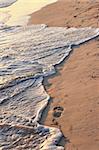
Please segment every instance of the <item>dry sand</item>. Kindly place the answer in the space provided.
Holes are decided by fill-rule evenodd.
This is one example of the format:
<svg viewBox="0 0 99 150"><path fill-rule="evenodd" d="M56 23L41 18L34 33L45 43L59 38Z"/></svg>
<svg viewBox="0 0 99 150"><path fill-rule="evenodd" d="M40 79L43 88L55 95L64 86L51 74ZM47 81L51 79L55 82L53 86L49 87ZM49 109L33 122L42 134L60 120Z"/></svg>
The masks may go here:
<svg viewBox="0 0 99 150"><path fill-rule="evenodd" d="M70 56L68 60L65 60L65 62L58 66L56 66L56 71L57 71L56 75L50 77L45 79L45 83L47 91L51 97L51 101L47 117L43 120L45 125L54 126L60 128L64 135L66 140L65 145L66 150L99 150L99 91L98 93L99 87L99 37L86 43L76 48ZM81 27L90 26L95 27L99 27L99 0L95 1L96 0L61 0L44 8L39 11L34 13L31 18L30 23L36 24L39 23L44 23L50 26L56 26Z"/></svg>

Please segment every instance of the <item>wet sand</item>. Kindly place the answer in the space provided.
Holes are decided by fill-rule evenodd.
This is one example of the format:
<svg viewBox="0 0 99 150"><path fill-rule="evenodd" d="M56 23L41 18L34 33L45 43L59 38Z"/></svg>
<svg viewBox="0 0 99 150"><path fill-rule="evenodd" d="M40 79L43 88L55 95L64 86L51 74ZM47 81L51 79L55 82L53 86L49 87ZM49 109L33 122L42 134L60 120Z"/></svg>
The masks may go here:
<svg viewBox="0 0 99 150"><path fill-rule="evenodd" d="M99 120L99 95L98 91L99 87L99 77L98 62L99 52L98 54L99 44L99 40L97 39L76 48L74 51L71 55L70 58L58 67L57 68L57 75L48 79L47 91L51 97L52 98L52 102L50 105L50 111L49 109L48 115L44 123L49 126L54 126L60 128L66 138L67 139L68 139L67 143L68 149L79 150L97 150L99 146L99 126L98 128Z"/></svg>
<svg viewBox="0 0 99 150"><path fill-rule="evenodd" d="M98 93L99 87L99 62L98 64L99 56L99 38L90 41L75 48L73 52L69 55L71 56L61 64L56 67L57 73L49 78L45 78L44 84L46 85L46 89L48 93L51 97L51 102L47 109L49 109L47 116L42 120L45 125L52 126L60 128L64 135L66 140L65 145L65 150L98 150L99 146L99 91ZM39 11L34 13L31 18L30 23L36 24L40 23L44 23L50 26L55 26L78 27L84 27L88 26L95 27L99 27L99 1L79 0L80 1L74 0L61 0L44 8Z"/></svg>
<svg viewBox="0 0 99 150"><path fill-rule="evenodd" d="M99 1L97 0L59 0L59 1L49 5L41 9L41 10L36 12L31 15L32 16L29 23L37 24L41 24L44 23L48 25L49 26L58 26L75 27L84 27L88 26L97 27L99 26Z"/></svg>

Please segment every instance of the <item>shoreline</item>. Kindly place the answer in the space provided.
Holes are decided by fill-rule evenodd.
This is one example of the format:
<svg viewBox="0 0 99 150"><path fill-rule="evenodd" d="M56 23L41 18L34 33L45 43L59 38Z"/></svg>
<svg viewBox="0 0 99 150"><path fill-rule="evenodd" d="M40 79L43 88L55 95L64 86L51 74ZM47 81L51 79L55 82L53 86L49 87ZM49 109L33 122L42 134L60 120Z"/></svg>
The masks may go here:
<svg viewBox="0 0 99 150"><path fill-rule="evenodd" d="M27 26L28 24L28 22L30 18L30 14L40 10L44 7L48 5L56 2L58 0L41 0L43 1L37 0L31 1L29 2L26 0L23 2L23 0L12 0L10 3L9 0L5 3L2 2L1 5L2 7L0 9L0 24L5 24L9 26L13 26L11 25L15 26L18 25Z"/></svg>
<svg viewBox="0 0 99 150"><path fill-rule="evenodd" d="M99 46L99 28L95 30L90 30L90 28L83 30L77 30L77 34L76 31L76 27L84 27L84 25L80 26L76 24L74 29L67 30L71 31L69 36L67 31L64 31L68 28L72 27L72 23L68 25L67 28L63 30L63 28L58 28L59 30L55 28L48 34L42 34L47 32L45 21L41 19L43 26L38 26L45 30L39 31L36 37L36 30L28 32L23 29L24 32L16 38L17 34L15 36L16 41L10 40L12 41L7 43L10 44L10 42L15 51L17 51L16 63L12 61L12 64L18 63L22 60L18 51L18 48L23 51L23 47L25 47L26 53L28 49L28 54L26 56L24 52L24 61L26 57L26 60L30 62L34 60L35 65L33 66L36 68L35 60L39 60L41 58L41 65L43 65L43 60L45 63L41 71L41 76L42 77L38 78L39 74L37 74L37 79L31 78L36 71L26 64L21 67L22 68L26 66L25 70L28 70L29 74L27 72L26 80L21 79L20 73L18 83L15 78L15 85L9 86L10 84L5 88L4 93L2 87L1 96L1 115L3 110L4 115L1 119L0 122L6 118L6 124L1 124L1 128L7 127L7 131L8 132L4 131L5 137L9 137L20 132L22 127L24 130L19 138L15 139L11 138L7 148L9 148L9 144L14 140L15 140L16 149L19 144L23 149L29 146L35 149L61 149L72 150L84 150L86 149L95 150L99 147L98 128L99 121L98 116L98 103L99 105L98 97L99 99L98 90L98 58L99 54L97 50L98 50ZM72 5L69 0L61 0L56 3L54 3L43 8L36 12L41 14L42 10L54 5L58 4L59 8L54 6L54 10L60 10L58 15L61 20L57 22L57 18L54 14L51 18L54 22L50 22L47 26L62 26L61 22L65 19L60 17L63 16L60 12L64 12L65 8L66 9L64 4L68 2L67 9L69 6L69 2L71 7L74 7L74 4L79 4L78 1L73 1ZM32 53L31 48L35 49L35 39L44 41L44 48L40 42L40 46L41 45L38 49L41 57L40 58L38 54ZM49 52L49 47L54 50L58 50L54 57L52 51L46 56L52 56L47 59L42 60L43 56L46 58L42 53L46 51L46 43L48 43L47 48ZM27 132L28 128L30 131L34 130L32 137L26 134L32 134ZM5 96L7 92L8 97L2 100L2 92ZM15 124L19 123L19 128L20 129L16 131L17 125L13 125L15 120ZM45 13L43 17L45 16L48 21L50 16ZM20 98L20 103L18 103L20 107L17 107L17 98ZM20 72L24 73L24 69L19 68L19 72ZM16 132L13 135L12 131L11 131L13 127ZM51 43L49 39L53 42L55 41L55 45L53 48L53 43ZM98 26L98 20L93 27ZM5 108L2 107L4 103L7 104ZM7 38L11 34L5 34ZM51 10L45 12L52 12L53 8ZM29 39L27 44L25 39ZM25 137L20 137L25 133ZM24 139L24 143L19 141ZM60 4L64 5L61 9ZM5 45L4 49L9 48ZM66 13L64 17L69 16ZM8 121L12 118L11 122L12 124ZM74 18L78 17L73 14ZM11 38L12 40L14 36L14 33ZM4 102L9 99L8 103ZM62 34L60 34L60 30L62 30ZM14 47L14 45L18 45L18 47ZM1 132L1 140L2 138L2 130ZM66 26L65 21L63 26ZM21 37L24 40L20 41ZM3 58L8 59L8 56ZM12 123L12 121L15 116L15 119ZM12 52L9 50L8 54ZM52 35L51 39L49 35ZM52 65L52 68L48 65ZM22 120L22 126L20 125ZM57 58L54 60L55 56ZM14 106L16 106L14 111ZM11 111L9 114L9 109ZM9 128L11 132L10 135ZM63 50L61 47L62 44ZM22 117L19 115L22 114ZM46 66L47 62L48 66ZM10 78L9 76L8 82ZM22 145L26 143L26 145ZM10 89L12 92L11 94ZM35 30L35 24L34 27Z"/></svg>
<svg viewBox="0 0 99 150"><path fill-rule="evenodd" d="M66 68L66 64L68 64L71 58L74 54L75 52L73 51L77 51L79 49L84 49L81 47L86 47L92 43L98 42L99 40L99 36L94 39L90 40L87 44L86 42L78 46L78 48L73 49L72 53L70 54L68 58L63 61L63 62L58 65L55 66L56 72L56 74L50 76L45 78L44 80L44 84L47 92L51 96L51 100L49 105L46 107L49 107L45 109L47 109L42 115L42 117L44 113L44 118L45 116L45 112L47 117L43 120L44 125L59 128L61 132L62 130L63 136L61 140L60 139L59 145L65 146L65 149L70 149L74 148L76 150L77 147L75 143L74 145L72 142L73 141L69 139L69 132L71 132L73 130L71 126L69 125L70 127L67 126L67 135L66 133L64 124L62 128L62 124L63 124L62 120L64 117L64 115L62 119L60 118L62 117L57 118L54 116L53 115L53 110L57 107L61 107L65 109L63 102L64 103L65 103L65 99L62 98L62 102L61 99L61 96L57 95L57 88L53 86L59 85L55 83L60 80L58 79L61 77L63 69ZM99 121L94 119L95 118L99 119L98 118L98 112L93 117L92 121L93 120L95 121L97 127L92 129L97 131L95 131L96 137L97 137L95 142L97 143L96 147L95 148L95 144L93 147L91 146L95 143L93 142L92 144L90 143L87 143L91 145L90 150L92 148L94 147L94 150L97 150L98 146L98 136L97 138L98 132L98 123ZM95 80L98 80L96 76L92 75L91 78ZM97 82L96 84L96 88L94 87L96 91L96 92L98 95ZM91 112L91 113L95 111L94 109L94 107L88 111ZM56 90L56 94L55 95L55 91L52 90ZM85 149L81 147L81 150ZM97 104L99 104L98 101L97 99ZM99 111L98 110L96 107L96 111ZM98 97L96 94L96 98L98 98ZM57 100L59 100L58 101L55 102L55 100ZM67 94L66 97L68 97ZM74 139L76 138L74 137L73 137ZM94 54L97 55L99 54ZM88 109L91 107L87 108ZM95 138L91 139L92 140ZM62 88L61 86L60 88ZM78 122L77 124L79 124ZM94 97L95 99L95 96ZM90 100L90 97L89 98Z"/></svg>
<svg viewBox="0 0 99 150"><path fill-rule="evenodd" d="M45 109L45 112L47 111L47 115L46 113L43 112L45 120L40 121L45 123L43 124L46 125L50 127L56 127L56 128L60 126L62 132L66 138L62 139L61 145L68 149L68 150L72 149L75 150L80 148L80 150L91 149L97 150L98 146L97 141L99 140L96 138L96 142L93 138L93 135L97 138L97 134L95 136L94 133L91 133L97 125L97 117L98 111L96 107L95 113L90 109L95 109L93 107L91 108L87 105L91 105L88 100L86 102L86 98L92 99L92 97L98 97L98 95L97 88L94 87L98 84L94 81L89 81L89 77L83 76L82 78L81 72L86 73L87 75L88 69L90 74L92 71L92 67L91 69L90 63L91 63L95 64L94 65L96 69L97 67L97 61L93 62L94 56L98 57L97 49L97 45L98 39L97 40L93 39L77 48L71 57L69 57L69 60L65 59L61 64L55 66L57 72L53 75L45 78L44 81L45 88L47 92L51 97L50 105ZM58 26L67 27L69 28L74 26L75 27L84 27L88 26L95 27L95 28L99 27L98 20L99 22L99 18L97 15L99 11L98 7L99 3L99 2L95 2L94 1L92 5L88 0L78 2L78 4L73 1L71 5L67 0L62 0L52 4L51 4L32 14L31 17L29 24L46 24L49 26ZM67 93L65 97L65 92L67 89L67 87L69 87L69 91L71 91L71 95L73 94L74 99L77 105L78 106L72 109L78 109L79 100L80 96L81 96L81 107L81 112L75 112L73 116L69 115L74 112L71 108L73 104L74 105L73 99L70 99ZM74 75L78 76L77 73L81 75L81 79L79 76L74 83L76 82L76 91L75 90L72 84L72 82L70 86L68 82L71 82L71 69L68 68L73 68ZM61 111L61 116L58 118L53 117L54 109L60 106L64 109L62 113ZM74 14L78 13L81 9L81 5L83 10L87 2L87 6L88 5L85 12L80 15L79 17ZM87 63L87 66L83 65L83 68L79 68L75 63L83 63L83 61ZM78 86L81 86L81 88L85 88L86 90L86 93L80 90L78 94L77 91L80 87ZM82 58L85 60L81 61L79 58L78 62L76 62L77 57L76 53ZM87 61L88 57L92 53L92 49L95 49L93 56ZM89 115L89 119L87 123L87 121L83 115L85 110L85 112L88 117ZM65 21L70 15L71 14L72 21L69 21L69 23ZM86 132L85 133L87 134L81 136L82 132L82 128L85 128ZM90 127L92 126L92 130L86 128L86 124L91 124ZM84 123L85 124L82 124L78 122L75 121L81 119L81 117ZM72 127L76 125L75 124L79 127L76 132ZM88 81L87 85L88 83L89 91L86 87L86 85L84 80ZM98 80L98 77L95 78L95 75L91 75L93 79ZM91 114L90 115L88 111L87 113L87 109L91 110L89 111L94 113ZM94 119L96 126L91 123ZM92 92L92 86L96 89L96 92L93 90ZM95 116L92 121L91 116L96 115L96 119ZM63 14L63 18L59 20L56 18L60 18ZM91 15L92 20L88 21ZM96 75L98 73L97 69L95 71ZM83 106L84 104L87 107L83 108ZM83 56L80 56L84 54L85 58L83 58ZM70 105L66 105L66 103L70 103ZM94 132L98 133L98 129ZM83 99L85 99L83 104L82 98ZM76 93L76 95L74 95L74 90ZM71 62L73 56L74 63L72 60ZM64 82L65 75L66 77L65 81ZM90 97L90 91L92 95ZM76 120L75 118L75 114L77 118ZM75 125L71 125L72 122ZM71 133L75 131L75 134ZM66 123L68 122L66 121L71 122L71 123ZM84 51L84 48L86 52L82 52ZM66 119L66 114L68 114ZM75 73L75 69L77 69L76 71ZM85 94L84 98L83 95L84 94ZM67 144L66 146L66 142L67 140ZM80 136L76 136L79 135L80 133ZM83 17L83 19L80 18ZM81 50L81 52L78 51ZM81 95L79 93L82 93ZM68 13L65 12L67 11ZM80 83L77 82L79 81ZM94 103L96 102L91 102Z"/></svg>
<svg viewBox="0 0 99 150"><path fill-rule="evenodd" d="M55 108L56 107L61 107L58 105L62 102L58 102L56 106L55 104L54 107L52 106L50 105L53 105L54 98L52 97L50 97L48 102L47 106L43 109L40 120L39 119L39 124L47 126L46 125L49 127L51 127L57 128L61 131L62 135L62 136L59 141L57 145L59 146L63 146L66 149L72 148L70 144L69 146L67 145L71 143L69 139L67 139L69 138L65 136L63 131L62 130L60 124L59 126L59 121L53 122L53 119L54 117L51 118L51 121L47 120L49 119L48 116L50 114L48 114L50 111L50 107L51 107ZM51 75L44 77L43 82L43 83L45 90L49 96L52 96L49 93L50 87L53 85L50 85L54 83L51 82L51 84L49 80L53 80L56 76L56 78L59 76L61 76L61 72L62 68L63 68L67 65L65 64L68 63L70 58L72 57L73 54L74 56L75 51L83 46L87 46L85 45L92 43L90 42L95 42L97 40L98 42L99 38L99 35L95 37L76 46L74 46L73 45L72 50L69 55L65 58L64 59L63 61L58 64L57 63L54 67L55 69L55 73ZM48 121L51 122L50 126L49 125ZM52 115L53 117L53 114Z"/></svg>

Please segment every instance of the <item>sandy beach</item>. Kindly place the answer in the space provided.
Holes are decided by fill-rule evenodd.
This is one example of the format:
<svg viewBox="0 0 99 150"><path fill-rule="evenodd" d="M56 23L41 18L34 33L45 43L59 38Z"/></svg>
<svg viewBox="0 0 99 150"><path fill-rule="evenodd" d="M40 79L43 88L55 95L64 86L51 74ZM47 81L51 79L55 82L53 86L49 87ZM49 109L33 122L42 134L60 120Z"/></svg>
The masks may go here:
<svg viewBox="0 0 99 150"><path fill-rule="evenodd" d="M74 48L73 52L68 59L64 61L61 65L55 67L57 72L55 75L45 79L46 90L51 97L51 102L47 109L49 109L47 117L43 120L44 124L48 126L52 126L60 128L65 138L65 146L64 144L66 150L98 150L99 146L99 126L98 128L99 122L99 95L98 91L99 87L99 70L98 66L99 52L98 53L99 47L99 38L97 38L79 46L79 47ZM46 24L49 26L54 26L77 27L99 27L99 1L83 0L59 0L57 3L51 4L36 12L31 15L30 24Z"/></svg>
<svg viewBox="0 0 99 150"><path fill-rule="evenodd" d="M41 24L44 23L48 25L49 26L54 26L77 27L87 27L85 26L98 27L99 25L99 1L97 0L64 0L59 0L59 1L53 4L51 4L41 9L41 10L34 13L33 13L29 23L37 24Z"/></svg>

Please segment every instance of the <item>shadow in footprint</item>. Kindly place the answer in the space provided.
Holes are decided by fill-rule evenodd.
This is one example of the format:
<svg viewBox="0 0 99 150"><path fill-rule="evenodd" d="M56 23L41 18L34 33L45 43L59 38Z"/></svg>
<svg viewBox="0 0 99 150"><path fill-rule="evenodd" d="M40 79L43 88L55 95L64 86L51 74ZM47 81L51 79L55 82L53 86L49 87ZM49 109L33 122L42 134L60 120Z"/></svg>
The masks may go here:
<svg viewBox="0 0 99 150"><path fill-rule="evenodd" d="M54 107L53 110L53 117L57 117L56 118L60 117L64 109L62 108L64 107L58 106L56 107Z"/></svg>

